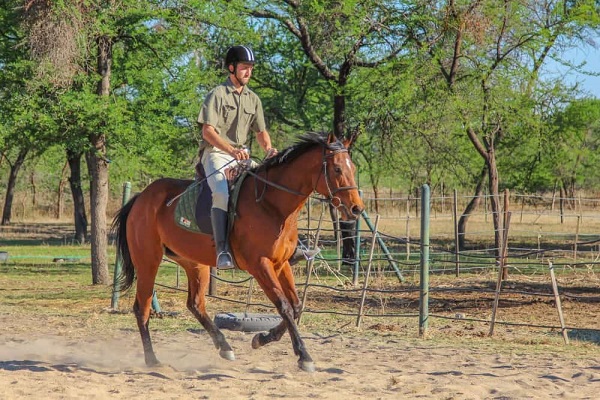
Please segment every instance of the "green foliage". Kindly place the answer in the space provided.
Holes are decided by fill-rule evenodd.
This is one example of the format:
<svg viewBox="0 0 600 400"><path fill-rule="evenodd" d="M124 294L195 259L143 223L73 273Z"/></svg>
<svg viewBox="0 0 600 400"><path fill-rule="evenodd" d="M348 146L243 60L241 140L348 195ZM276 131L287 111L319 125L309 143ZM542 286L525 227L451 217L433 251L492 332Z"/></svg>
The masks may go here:
<svg viewBox="0 0 600 400"><path fill-rule="evenodd" d="M12 1L0 11L0 150L10 161L23 145L34 151L26 169L47 169L53 173L35 175L49 191L57 186L65 160L59 154L67 150L84 153L89 150L91 135L106 135L112 193L118 199L122 181L130 181L139 189L160 176L192 177L199 135L196 118L205 94L225 78L222 60L228 46L241 43L254 47L258 60L250 86L261 97L275 147L285 148L304 130L332 130L334 96L344 94L346 101L345 121L349 131L357 127L362 132L353 150L362 185L410 190L426 182L435 187L473 188L484 162L465 133L467 127L475 128L482 143L494 142L502 186L526 191L549 190L559 178L573 187L600 188L600 172L596 155L597 129L593 100L570 103L574 93L561 82L540 79L541 68L550 56L560 58L560 51L584 42L598 32L598 1L547 2L547 7L536 1L437 2L424 0L403 2L375 1L212 1L189 0L178 2L130 0L111 4L105 2L85 3L63 0L50 3L55 14L81 30L75 36L77 43L76 71L68 86L57 87L49 76L39 73L42 62L31 56L18 1ZM111 96L97 96L96 39L102 35L112 38ZM310 43L299 42L296 30L302 22L309 33ZM312 46L322 65L307 56L306 46ZM460 54L455 58L457 34L461 35ZM2 174L9 166L0 160ZM28 187L24 177L18 189ZM498 126L497 137L489 134Z"/></svg>

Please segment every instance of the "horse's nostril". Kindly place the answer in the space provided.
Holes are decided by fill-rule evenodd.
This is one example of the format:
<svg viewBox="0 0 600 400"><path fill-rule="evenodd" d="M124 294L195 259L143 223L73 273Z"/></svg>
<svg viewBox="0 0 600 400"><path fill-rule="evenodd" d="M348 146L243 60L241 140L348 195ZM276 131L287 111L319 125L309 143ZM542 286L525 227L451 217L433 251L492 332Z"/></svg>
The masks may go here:
<svg viewBox="0 0 600 400"><path fill-rule="evenodd" d="M354 216L358 216L361 215L362 211L362 208L356 205L352 207L352 213Z"/></svg>

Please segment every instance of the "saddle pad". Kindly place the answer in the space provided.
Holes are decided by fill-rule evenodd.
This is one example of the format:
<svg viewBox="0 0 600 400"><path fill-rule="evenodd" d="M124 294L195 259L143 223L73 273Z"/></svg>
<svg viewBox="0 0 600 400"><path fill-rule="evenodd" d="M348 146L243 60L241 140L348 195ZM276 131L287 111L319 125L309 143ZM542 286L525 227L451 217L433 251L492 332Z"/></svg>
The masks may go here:
<svg viewBox="0 0 600 400"><path fill-rule="evenodd" d="M212 198L212 193L209 186L205 182L199 183L195 182L189 185L178 199L174 215L176 225L191 232L211 235L213 234L211 218ZM228 232L232 228L235 217L235 212L237 201L242 183L248 175L246 171L237 176L230 186L229 209L229 226Z"/></svg>
<svg viewBox="0 0 600 400"><path fill-rule="evenodd" d="M205 184L198 184L194 182L187 188L179 198L177 202L176 208L174 213L175 223L182 228L192 232L212 235L212 226L210 218L210 210L212 201L210 188ZM200 198L200 201L196 201Z"/></svg>

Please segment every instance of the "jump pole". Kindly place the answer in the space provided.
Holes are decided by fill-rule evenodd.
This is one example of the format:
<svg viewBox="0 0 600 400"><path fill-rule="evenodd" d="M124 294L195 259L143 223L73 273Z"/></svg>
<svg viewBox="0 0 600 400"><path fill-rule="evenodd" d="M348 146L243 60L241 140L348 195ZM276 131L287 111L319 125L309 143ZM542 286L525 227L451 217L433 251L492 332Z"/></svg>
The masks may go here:
<svg viewBox="0 0 600 400"><path fill-rule="evenodd" d="M549 268L552 284L553 291L555 300L555 303L557 310L561 327L561 331L565 344L569 345L569 340L567 330L565 324L558 287L557 281L555 276L554 267L551 261L549 261Z"/></svg>
<svg viewBox="0 0 600 400"><path fill-rule="evenodd" d="M404 279L396 263L390 253L390 252L381 237L377 230L373 225L366 211L363 210L361 214L367 225L371 231L374 237L381 248L387 259L389 264L393 267L400 282L404 282Z"/></svg>
<svg viewBox="0 0 600 400"><path fill-rule="evenodd" d="M429 234L430 222L430 189L428 185L424 184L421 189L421 238L420 253L420 291L419 314L419 336L422 337L426 335L428 326L428 320L429 286L429 254L430 250L429 246L430 240Z"/></svg>
<svg viewBox="0 0 600 400"><path fill-rule="evenodd" d="M113 290L111 302L111 308L116 311L118 308L119 294L118 279L121 273L122 265L122 260L121 256L117 251L115 266L114 271L113 286ZM123 206L129 201L131 193L131 182L125 182L123 186L122 205Z"/></svg>
<svg viewBox="0 0 600 400"><path fill-rule="evenodd" d="M373 233L373 237L370 249L368 265L363 286L362 291L361 301L360 303L358 315L356 323L356 327L360 328L362 317L363 315L364 305L366 297L366 293L370 274L372 267L372 263L375 245L375 233ZM375 222L375 231L377 231L379 220L379 215L377 215Z"/></svg>

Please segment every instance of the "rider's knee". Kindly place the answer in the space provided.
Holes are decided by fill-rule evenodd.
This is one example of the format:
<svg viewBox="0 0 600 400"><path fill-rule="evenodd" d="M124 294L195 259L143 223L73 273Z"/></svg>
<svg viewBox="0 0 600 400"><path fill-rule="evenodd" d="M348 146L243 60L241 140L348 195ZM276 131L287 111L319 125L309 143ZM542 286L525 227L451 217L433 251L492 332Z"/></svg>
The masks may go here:
<svg viewBox="0 0 600 400"><path fill-rule="evenodd" d="M218 208L227 211L228 199L228 194L226 193L217 192L213 192L212 198L213 202L212 206L214 207L212 208Z"/></svg>

